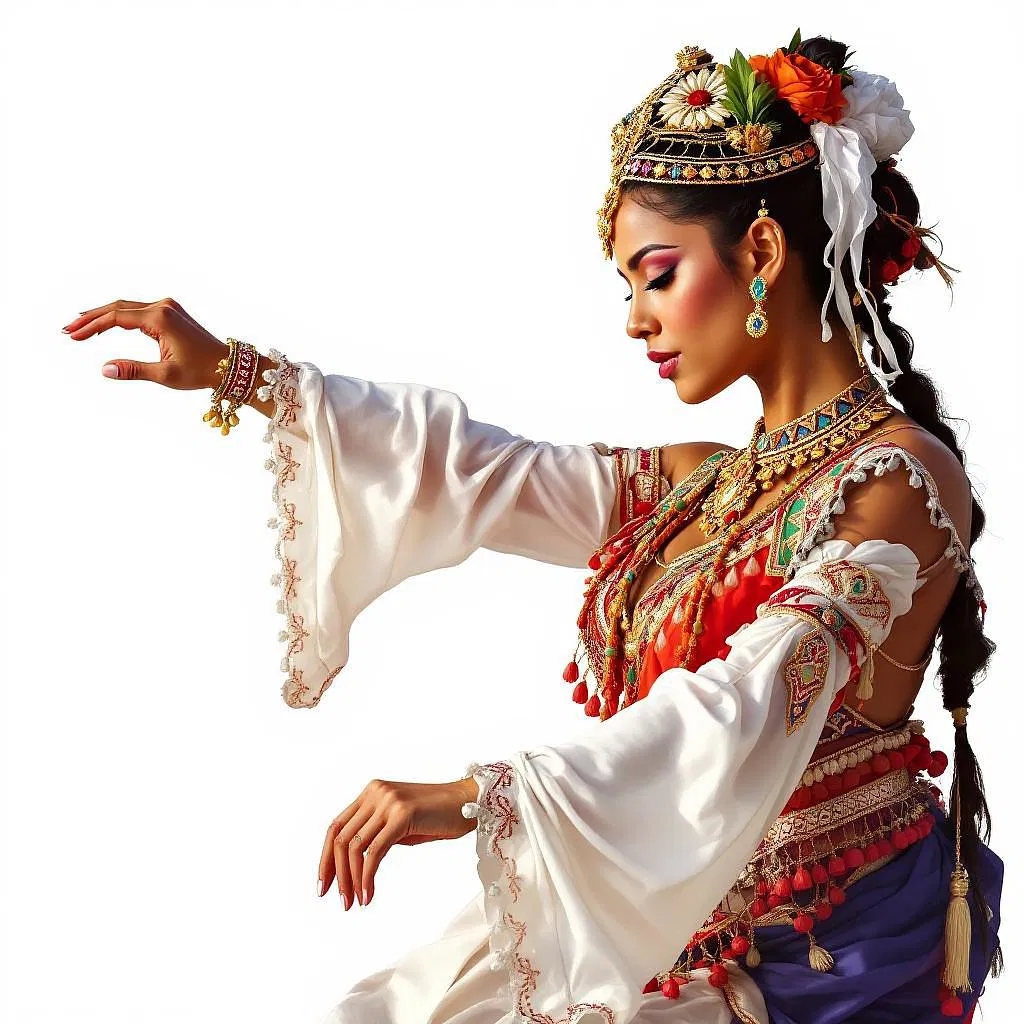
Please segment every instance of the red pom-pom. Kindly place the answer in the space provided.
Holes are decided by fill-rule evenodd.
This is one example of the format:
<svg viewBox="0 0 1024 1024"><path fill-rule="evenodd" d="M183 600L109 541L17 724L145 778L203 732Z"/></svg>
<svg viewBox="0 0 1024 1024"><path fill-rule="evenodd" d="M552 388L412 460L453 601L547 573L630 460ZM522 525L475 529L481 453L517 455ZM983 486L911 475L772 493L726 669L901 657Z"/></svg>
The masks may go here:
<svg viewBox="0 0 1024 1024"><path fill-rule="evenodd" d="M890 258L883 261L881 271L883 283L888 284L893 282L899 276L899 265L892 259Z"/></svg>
<svg viewBox="0 0 1024 1024"><path fill-rule="evenodd" d="M865 856L868 862L875 862L881 858L881 853L877 843L870 843L865 852Z"/></svg>
<svg viewBox="0 0 1024 1024"><path fill-rule="evenodd" d="M806 787L802 786L795 791L790 800L790 804L794 809L803 810L810 806L812 796L810 790Z"/></svg>
<svg viewBox="0 0 1024 1024"><path fill-rule="evenodd" d="M812 888L813 882L811 874L805 867L801 866L792 874L791 884L793 891L804 891Z"/></svg>
<svg viewBox="0 0 1024 1024"><path fill-rule="evenodd" d="M963 1015L964 1010L962 1001L957 995L952 995L941 1002L941 1015L949 1017L959 1017Z"/></svg>
<svg viewBox="0 0 1024 1024"><path fill-rule="evenodd" d="M663 995L668 998L677 999L680 993L680 989L677 980L673 978L669 978L662 984L661 989Z"/></svg>
<svg viewBox="0 0 1024 1024"><path fill-rule="evenodd" d="M946 753L942 751L936 751L932 753L930 764L927 769L929 775L934 778L943 774L946 770L948 766L948 757Z"/></svg>
<svg viewBox="0 0 1024 1024"><path fill-rule="evenodd" d="M843 785L841 777L836 775L830 775L825 778L824 782L829 794L832 796L840 795L843 791Z"/></svg>
<svg viewBox="0 0 1024 1024"><path fill-rule="evenodd" d="M586 683L581 680L574 689L572 696L573 700L579 704L585 704L588 698L588 688Z"/></svg>
<svg viewBox="0 0 1024 1024"><path fill-rule="evenodd" d="M574 661L570 661L566 666L563 672L562 676L565 681L571 683L575 683L579 678L579 671L578 664Z"/></svg>
<svg viewBox="0 0 1024 1024"><path fill-rule="evenodd" d="M799 913L793 921L793 926L796 931L805 934L811 931L815 923L814 919L810 914L804 913Z"/></svg>
<svg viewBox="0 0 1024 1024"><path fill-rule="evenodd" d="M847 871L847 867L845 861L841 858L837 856L833 856L829 859L827 869L829 875L834 878L842 877Z"/></svg>
<svg viewBox="0 0 1024 1024"><path fill-rule="evenodd" d="M601 568L600 552L595 552L590 558L587 563L589 567L594 570L597 570Z"/></svg>
<svg viewBox="0 0 1024 1024"><path fill-rule="evenodd" d="M831 917L833 910L832 904L827 901L820 901L815 908L815 915L819 921L824 921Z"/></svg>
<svg viewBox="0 0 1024 1024"><path fill-rule="evenodd" d="M870 762L873 770L879 776L888 772L891 768L891 764L888 757L883 754L877 754L872 757Z"/></svg>
<svg viewBox="0 0 1024 1024"><path fill-rule="evenodd" d="M817 782L813 784L811 791L816 802L821 802L829 798L829 792L824 782Z"/></svg>
<svg viewBox="0 0 1024 1024"><path fill-rule="evenodd" d="M750 904L750 910L751 916L755 919L766 914L769 908L766 900L762 897L758 897Z"/></svg>
<svg viewBox="0 0 1024 1024"><path fill-rule="evenodd" d="M862 866L865 862L865 857L863 851L858 848L849 848L843 854L843 859L846 866L851 871Z"/></svg>
<svg viewBox="0 0 1024 1024"><path fill-rule="evenodd" d="M773 892L767 898L768 907L771 909L775 909L787 902L787 898L779 895Z"/></svg>
<svg viewBox="0 0 1024 1024"><path fill-rule="evenodd" d="M901 250L901 254L906 257L916 257L920 251L922 243L918 236L914 234L902 242Z"/></svg>
<svg viewBox="0 0 1024 1024"><path fill-rule="evenodd" d="M729 983L728 972L724 965L717 963L710 968L708 981L714 987L719 988L723 988Z"/></svg>
<svg viewBox="0 0 1024 1024"><path fill-rule="evenodd" d="M860 771L855 768L847 768L843 773L842 777L844 786L848 791L859 786L861 776Z"/></svg>
<svg viewBox="0 0 1024 1024"><path fill-rule="evenodd" d="M653 977L647 984L642 991L645 994L657 991L660 987L656 977Z"/></svg>
<svg viewBox="0 0 1024 1024"><path fill-rule="evenodd" d="M893 847L898 851L903 851L910 845L910 841L904 830L895 830L890 837Z"/></svg>
<svg viewBox="0 0 1024 1024"><path fill-rule="evenodd" d="M767 896L771 891L771 885L763 878L757 880L755 887L755 893L759 896Z"/></svg>
<svg viewBox="0 0 1024 1024"><path fill-rule="evenodd" d="M598 716L600 712L600 697L595 692L587 701L584 709L587 716L594 717Z"/></svg>
<svg viewBox="0 0 1024 1024"><path fill-rule="evenodd" d="M845 892L841 887L834 886L829 889L827 894L829 902L834 906L842 905L846 900L846 896Z"/></svg>
<svg viewBox="0 0 1024 1024"><path fill-rule="evenodd" d="M880 858L887 857L894 853L894 848L888 838L883 838L878 841L878 846Z"/></svg>
<svg viewBox="0 0 1024 1024"><path fill-rule="evenodd" d="M824 865L817 863L812 866L811 872L811 876L814 883L819 885L826 884L829 880L829 875Z"/></svg>
<svg viewBox="0 0 1024 1024"><path fill-rule="evenodd" d="M784 898L789 898L792 894L792 886L789 878L783 877L776 881L772 889L772 894Z"/></svg>
<svg viewBox="0 0 1024 1024"><path fill-rule="evenodd" d="M743 956L749 951L751 944L748 938L741 936L735 936L732 941L730 948L732 953L736 956Z"/></svg>

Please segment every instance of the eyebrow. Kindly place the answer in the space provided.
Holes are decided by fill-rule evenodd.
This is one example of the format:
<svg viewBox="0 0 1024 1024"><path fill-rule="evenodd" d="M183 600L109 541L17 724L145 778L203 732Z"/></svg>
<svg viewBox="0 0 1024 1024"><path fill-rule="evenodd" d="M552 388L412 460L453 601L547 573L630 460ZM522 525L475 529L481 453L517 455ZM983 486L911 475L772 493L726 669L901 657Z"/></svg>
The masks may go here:
<svg viewBox="0 0 1024 1024"><path fill-rule="evenodd" d="M627 262L627 268L632 271L636 270L641 260L647 253L657 250L678 248L678 246L661 243L650 243L637 250ZM620 276L624 276L621 271L616 268Z"/></svg>

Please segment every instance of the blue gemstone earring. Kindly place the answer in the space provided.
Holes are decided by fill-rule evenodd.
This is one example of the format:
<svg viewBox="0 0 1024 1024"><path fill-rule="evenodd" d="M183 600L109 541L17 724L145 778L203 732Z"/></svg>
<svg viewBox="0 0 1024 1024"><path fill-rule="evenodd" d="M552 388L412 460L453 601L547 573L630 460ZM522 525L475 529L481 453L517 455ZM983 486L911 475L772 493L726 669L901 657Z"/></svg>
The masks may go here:
<svg viewBox="0 0 1024 1024"><path fill-rule="evenodd" d="M745 326L749 335L755 338L760 338L766 332L768 323L764 308L762 304L767 292L767 285L764 278L759 274L753 280L749 287L749 293L756 304L754 310L747 316Z"/></svg>
<svg viewBox="0 0 1024 1024"><path fill-rule="evenodd" d="M747 316L745 324L748 334L755 338L760 338L766 332L768 323L763 304L767 291L767 284L764 278L759 274L754 277L749 287L749 293L755 304L754 310ZM760 218L768 216L768 211L763 197L756 215Z"/></svg>

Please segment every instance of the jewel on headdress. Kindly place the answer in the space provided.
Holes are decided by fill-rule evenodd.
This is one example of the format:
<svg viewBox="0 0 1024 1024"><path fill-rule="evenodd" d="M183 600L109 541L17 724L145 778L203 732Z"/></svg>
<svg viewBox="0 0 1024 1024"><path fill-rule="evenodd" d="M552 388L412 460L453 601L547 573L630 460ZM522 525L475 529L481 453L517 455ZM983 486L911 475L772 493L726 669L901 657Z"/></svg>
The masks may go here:
<svg viewBox="0 0 1024 1024"><path fill-rule="evenodd" d="M710 54L700 45L685 45L675 55L677 69L681 71L692 71L702 64L709 63L712 59Z"/></svg>
<svg viewBox="0 0 1024 1024"><path fill-rule="evenodd" d="M763 124L747 123L742 125L733 125L725 129L726 139L733 148L740 152L751 154L763 152L770 147L773 136L770 126Z"/></svg>

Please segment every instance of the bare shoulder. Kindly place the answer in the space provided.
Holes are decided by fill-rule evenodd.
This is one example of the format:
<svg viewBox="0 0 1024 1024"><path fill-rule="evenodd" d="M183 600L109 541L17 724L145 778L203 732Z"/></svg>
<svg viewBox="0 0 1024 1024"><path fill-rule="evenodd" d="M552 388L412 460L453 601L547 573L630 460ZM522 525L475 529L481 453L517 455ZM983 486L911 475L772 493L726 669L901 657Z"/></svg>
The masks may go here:
<svg viewBox="0 0 1024 1024"><path fill-rule="evenodd" d="M660 456L662 473L674 487L683 480L711 455L719 451L733 451L733 447L728 444L705 441L682 442L662 447Z"/></svg>
<svg viewBox="0 0 1024 1024"><path fill-rule="evenodd" d="M861 539L876 537L902 543L928 556L935 554L944 546L943 535L932 527L925 488L908 486L908 473L903 471L885 473L876 479L872 476L870 486L860 486L848 492L843 519L846 530L855 532ZM896 445L915 458L933 481L939 502L955 526L962 541L969 545L972 504L971 482L956 454L937 437L900 412L886 421L885 435L878 440ZM867 434L864 440L870 442L873 435Z"/></svg>

